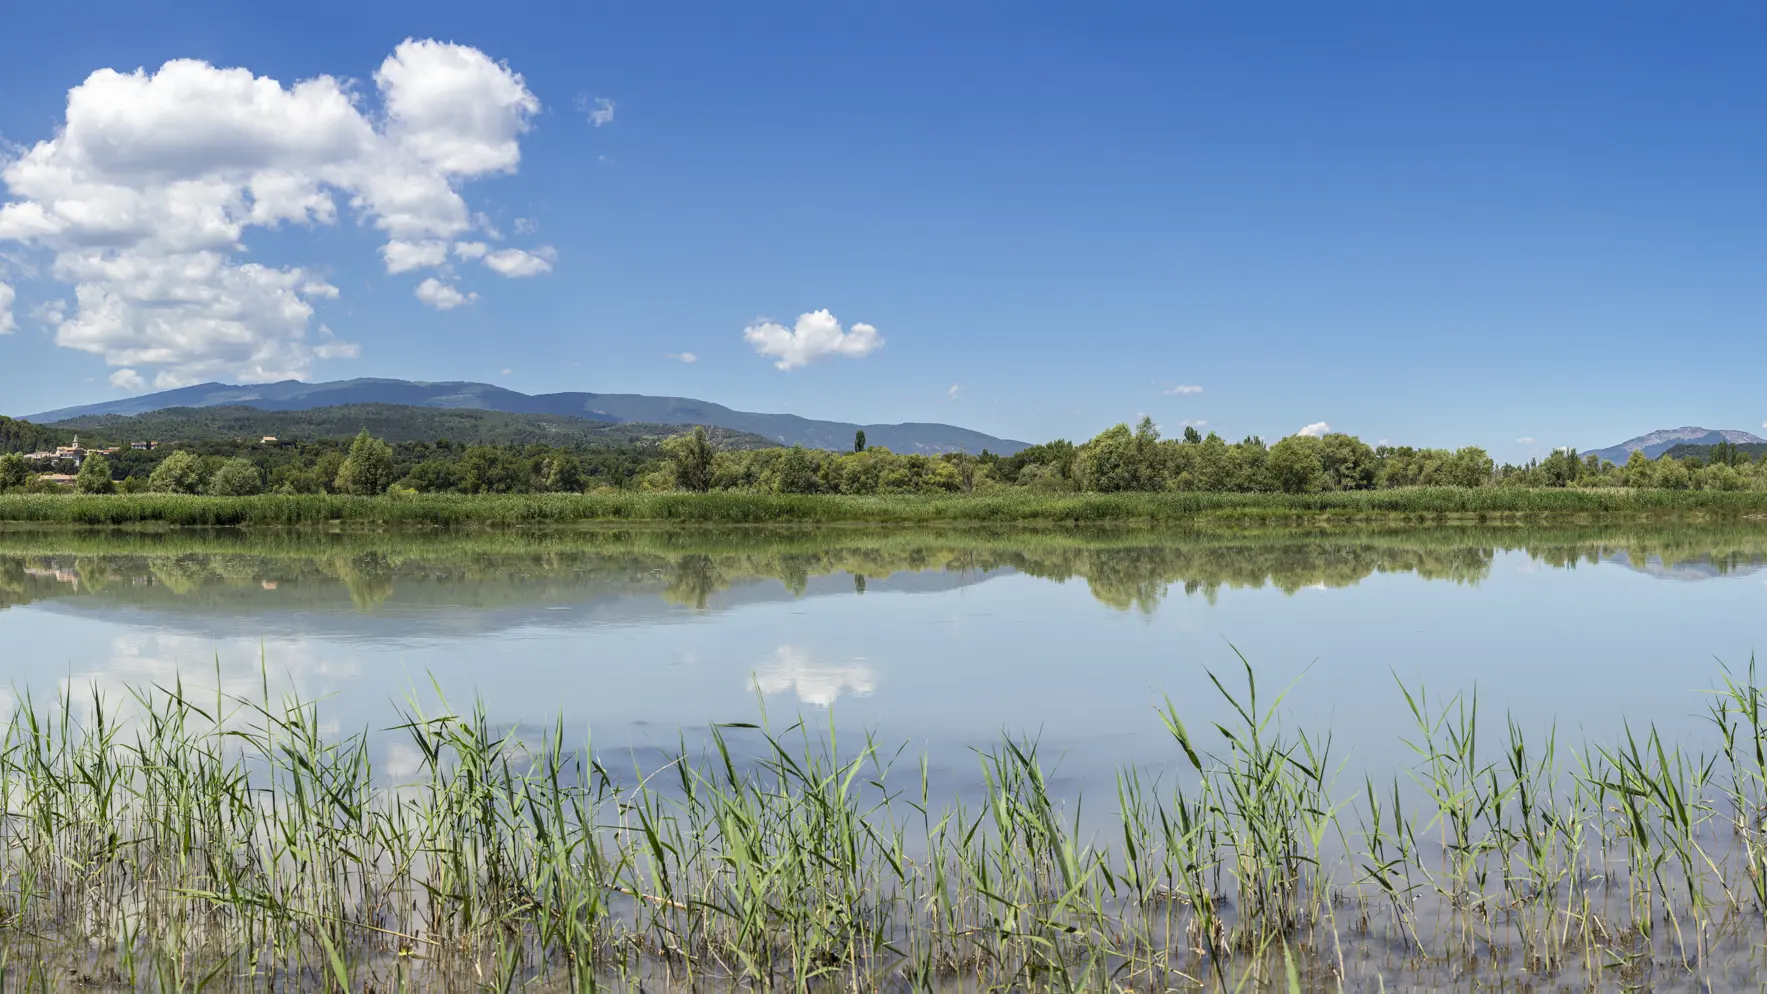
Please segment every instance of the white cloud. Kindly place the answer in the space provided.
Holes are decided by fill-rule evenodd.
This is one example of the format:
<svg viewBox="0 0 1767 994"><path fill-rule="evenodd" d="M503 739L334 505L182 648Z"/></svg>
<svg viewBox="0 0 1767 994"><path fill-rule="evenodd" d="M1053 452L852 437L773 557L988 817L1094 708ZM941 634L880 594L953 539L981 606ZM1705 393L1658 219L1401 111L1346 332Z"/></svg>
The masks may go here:
<svg viewBox="0 0 1767 994"><path fill-rule="evenodd" d="M360 354L360 348L358 344L336 340L334 334L328 326L321 325L319 331L319 340L314 349L315 356L320 359L357 358Z"/></svg>
<svg viewBox="0 0 1767 994"><path fill-rule="evenodd" d="M947 390L948 398L954 400L959 398L961 391L961 385L953 383Z"/></svg>
<svg viewBox="0 0 1767 994"><path fill-rule="evenodd" d="M514 220L513 225L514 231L518 234L531 234L537 232L539 228L539 223L537 219L519 217Z"/></svg>
<svg viewBox="0 0 1767 994"><path fill-rule="evenodd" d="M128 391L139 391L145 388L144 378L135 370L128 367L114 371L109 378L109 382L113 387Z"/></svg>
<svg viewBox="0 0 1767 994"><path fill-rule="evenodd" d="M1332 427L1327 423L1322 421L1309 424L1296 432L1297 435L1313 437L1321 437L1330 432Z"/></svg>
<svg viewBox="0 0 1767 994"><path fill-rule="evenodd" d="M415 242L396 240L389 241L381 249L387 273L395 274L421 268L433 268L443 264L447 261L448 245L445 241L433 239Z"/></svg>
<svg viewBox="0 0 1767 994"><path fill-rule="evenodd" d="M44 325L52 328L61 324L66 319L67 302L60 299L51 299L38 304L31 312L32 317Z"/></svg>
<svg viewBox="0 0 1767 994"><path fill-rule="evenodd" d="M456 257L465 260L471 260L481 258L488 252L488 245L481 241L461 241L454 244L453 251Z"/></svg>
<svg viewBox="0 0 1767 994"><path fill-rule="evenodd" d="M1199 385L1177 385L1162 392L1167 395L1194 395L1204 393L1204 388Z"/></svg>
<svg viewBox="0 0 1767 994"><path fill-rule="evenodd" d="M1206 420L1202 419L1180 421L1180 427L1194 427L1198 428L1205 427L1210 423Z"/></svg>
<svg viewBox="0 0 1767 994"><path fill-rule="evenodd" d="M477 300L477 293L463 293L455 286L432 277L424 280L414 291L414 295L423 303L439 311L445 311Z"/></svg>
<svg viewBox="0 0 1767 994"><path fill-rule="evenodd" d="M683 352L679 353L668 353L665 358L676 360L685 364L691 364L697 362L699 357L695 353L689 352Z"/></svg>
<svg viewBox="0 0 1767 994"><path fill-rule="evenodd" d="M577 98L577 106L580 111L585 114L591 124L598 128L610 123L615 119L615 103L611 99L598 97L592 99L586 95L582 95Z"/></svg>
<svg viewBox="0 0 1767 994"><path fill-rule="evenodd" d="M557 253L550 246L542 246L531 253L520 249L510 248L484 255L482 261L489 268L508 278L526 278L550 272Z"/></svg>
<svg viewBox="0 0 1767 994"><path fill-rule="evenodd" d="M0 282L0 335L10 334L16 330L16 323L12 310L16 295L14 288L5 282Z"/></svg>
<svg viewBox="0 0 1767 994"><path fill-rule="evenodd" d="M789 370L830 356L863 357L883 346L884 340L872 325L855 322L847 332L827 309L801 314L792 330L764 318L744 329L743 336L760 354L778 357L775 368Z"/></svg>
<svg viewBox="0 0 1767 994"><path fill-rule="evenodd" d="M513 371L509 368L503 368L499 371L501 376L509 376Z"/></svg>
<svg viewBox="0 0 1767 994"><path fill-rule="evenodd" d="M252 229L336 224L340 203L387 239L382 255L390 272L442 265L448 241L473 229L493 230L468 208L458 189L466 180L517 169L520 139L541 107L519 75L474 48L407 39L372 74L379 106L369 106L348 81L325 75L287 85L243 68L220 68L198 60L174 60L153 72L98 69L70 91L61 128L0 166L7 199L0 207L0 242L17 242L50 255L53 279L73 285L77 311L53 322L57 344L101 355L113 367L156 367L155 384L174 385L211 377L258 381L305 376L316 359L349 355L347 343L316 344L307 336L316 305L339 294L316 270L238 262Z"/></svg>
<svg viewBox="0 0 1767 994"><path fill-rule="evenodd" d="M1537 439L1525 436L1516 439L1517 443L1528 446L1532 446L1537 444Z"/></svg>

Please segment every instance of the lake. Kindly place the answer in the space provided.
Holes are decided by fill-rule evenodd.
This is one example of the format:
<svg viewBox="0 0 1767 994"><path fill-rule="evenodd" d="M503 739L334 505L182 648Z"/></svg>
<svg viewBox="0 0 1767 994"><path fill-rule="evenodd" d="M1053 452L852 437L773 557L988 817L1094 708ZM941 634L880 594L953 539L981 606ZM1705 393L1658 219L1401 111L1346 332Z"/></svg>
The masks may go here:
<svg viewBox="0 0 1767 994"><path fill-rule="evenodd" d="M0 638L8 664L7 712L30 700L40 723L12 722L0 766L9 920L31 924L0 938L0 956L120 990L185 970L228 970L236 987L320 988L339 975L393 988L477 989L487 967L537 990L700 987L706 977L805 987L839 963L844 986L965 990L999 984L1100 989L1256 985L1298 968L1294 989L1454 989L1519 981L1717 991L1752 984L1763 968L1767 787L1767 704L1750 669L1767 598L1767 531L1738 525L1182 530L783 528L440 532L0 531ZM1270 722L1237 719L1229 695L1250 707L1248 667ZM1729 666L1749 687L1714 696ZM890 766L852 759L867 741ZM1731 747L1710 720L1720 700ZM152 733L118 733L118 715Z"/></svg>
<svg viewBox="0 0 1767 994"><path fill-rule="evenodd" d="M437 711L437 688L457 710L479 699L496 725L532 729L561 719L574 738L589 733L602 757L662 756L712 723L809 720L904 745L962 792L975 784L975 750L1007 734L1036 737L1065 791L1105 787L1121 764L1160 768L1179 756L1154 707L1167 698L1202 728L1227 712L1207 673L1243 685L1237 651L1253 664L1266 700L1292 682L1284 719L1313 732L1330 731L1348 773L1391 771L1410 754L1401 740L1413 727L1397 682L1442 695L1476 689L1486 714L1509 712L1528 730L1609 739L1626 723L1656 723L1675 739L1698 733L1721 662L1744 668L1767 630L1767 534L1748 526L1469 528L1230 532L781 529L709 530L609 529L468 535L0 532L0 630L14 696L96 688L123 705L128 687L172 684L255 693L262 687L318 701L329 724L378 734L408 700ZM403 736L381 736L388 769L405 766Z"/></svg>

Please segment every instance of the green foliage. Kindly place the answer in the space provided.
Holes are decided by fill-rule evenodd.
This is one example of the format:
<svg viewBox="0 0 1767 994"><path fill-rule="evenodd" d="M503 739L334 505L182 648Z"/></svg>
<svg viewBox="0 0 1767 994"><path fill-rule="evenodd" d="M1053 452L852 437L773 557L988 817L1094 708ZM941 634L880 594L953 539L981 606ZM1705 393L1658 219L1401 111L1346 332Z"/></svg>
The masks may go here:
<svg viewBox="0 0 1767 994"><path fill-rule="evenodd" d="M257 495L263 492L263 476L257 466L249 460L240 458L226 460L216 471L210 481L209 494L232 497Z"/></svg>
<svg viewBox="0 0 1767 994"><path fill-rule="evenodd" d="M114 492L115 488L109 462L103 453L91 453L83 459L74 484L76 491L83 494L102 494Z"/></svg>
<svg viewBox="0 0 1767 994"><path fill-rule="evenodd" d="M1292 435L1280 440L1268 450L1266 469L1277 490L1286 493L1307 493L1324 489L1328 481L1324 468L1322 453L1324 446L1319 438L1303 435Z"/></svg>
<svg viewBox="0 0 1767 994"><path fill-rule="evenodd" d="M553 492L575 492L583 489L584 479L581 463L576 456L567 452L547 459L546 489Z"/></svg>
<svg viewBox="0 0 1767 994"><path fill-rule="evenodd" d="M1199 444L1202 440L1202 436L1198 430L1194 425L1186 425L1183 432L1183 442L1187 444Z"/></svg>
<svg viewBox="0 0 1767 994"><path fill-rule="evenodd" d="M856 430L853 451L860 454L866 450L866 435L863 429Z"/></svg>
<svg viewBox="0 0 1767 994"><path fill-rule="evenodd" d="M335 488L338 492L355 496L372 496L384 492L395 479L391 448L384 441L372 437L364 427L356 437L347 456L340 466L336 477Z"/></svg>
<svg viewBox="0 0 1767 994"><path fill-rule="evenodd" d="M67 443L69 433L39 425L23 420L0 416L0 453L23 453L46 450Z"/></svg>
<svg viewBox="0 0 1767 994"><path fill-rule="evenodd" d="M0 456L0 492L24 486L30 475L28 464L19 454L10 452Z"/></svg>
<svg viewBox="0 0 1767 994"><path fill-rule="evenodd" d="M152 492L189 495L204 493L207 481L202 462L197 456L186 450L177 450L164 458L152 472L149 478L148 487Z"/></svg>
<svg viewBox="0 0 1767 994"><path fill-rule="evenodd" d="M233 439L255 443L263 436L275 436L283 441L348 440L364 429L390 443L451 440L456 444L582 446L613 447L648 446L682 430L680 426L631 422L611 423L557 414L517 414L476 409L436 408L386 404L351 404L292 411L269 411L237 406L165 409L132 416L106 415L76 418L57 423L52 429L32 427L43 445L60 444L65 433L80 431L83 443L96 438L120 444L151 439L179 443ZM724 448L767 447L774 444L759 436L727 429L711 429L714 442ZM0 422L0 445L5 445L5 425Z"/></svg>
<svg viewBox="0 0 1767 994"><path fill-rule="evenodd" d="M715 451L704 426L695 426L690 432L663 440L661 450L669 461L676 485L683 489L696 492L705 492L712 487ZM814 492L810 491L789 491L794 492Z"/></svg>

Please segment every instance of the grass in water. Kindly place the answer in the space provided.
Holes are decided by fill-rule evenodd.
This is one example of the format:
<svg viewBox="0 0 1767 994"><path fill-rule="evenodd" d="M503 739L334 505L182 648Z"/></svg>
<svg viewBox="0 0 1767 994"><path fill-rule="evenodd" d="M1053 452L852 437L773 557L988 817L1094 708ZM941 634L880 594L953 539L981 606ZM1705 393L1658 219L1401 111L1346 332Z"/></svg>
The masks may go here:
<svg viewBox="0 0 1767 994"><path fill-rule="evenodd" d="M157 687L134 692L125 718L101 697L22 703L1 740L0 985L7 989L286 990L564 990L746 987L803 990L1362 990L1497 986L1724 989L1758 969L1767 907L1767 711L1754 669L1723 673L1709 705L1714 748L1687 753L1646 727L1575 749L1507 723L1492 736L1471 694L1441 699L1416 686L1394 688L1415 725L1410 768L1342 787L1328 736L1286 726L1283 706L1248 666L1214 681L1231 719L1194 729L1170 700L1158 710L1173 740L1173 771L1122 770L1109 831L1087 829L1079 799L1059 797L1035 742L1007 737L979 754L981 795L964 804L933 797L929 769L870 737L846 743L830 728L716 725L704 746L645 769L609 769L562 730L495 730L482 709L406 708L389 728L412 760L395 770L375 770L366 734L330 734L316 703Z"/></svg>

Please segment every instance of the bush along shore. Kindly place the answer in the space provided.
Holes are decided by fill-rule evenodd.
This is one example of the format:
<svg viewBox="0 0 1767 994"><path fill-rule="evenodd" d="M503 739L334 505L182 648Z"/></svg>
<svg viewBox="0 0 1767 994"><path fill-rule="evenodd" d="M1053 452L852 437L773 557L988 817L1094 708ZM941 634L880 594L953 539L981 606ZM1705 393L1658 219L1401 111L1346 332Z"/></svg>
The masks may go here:
<svg viewBox="0 0 1767 994"><path fill-rule="evenodd" d="M410 707L387 723L408 759L397 771L376 769L368 736L330 734L315 703L169 687L139 689L122 714L96 696L40 706L26 697L0 743L0 787L9 799L0 840L0 967L19 990L74 985L167 990L480 990L703 989L733 985L782 990L1374 990L1490 983L1502 987L1731 989L1761 969L1767 866L1767 711L1753 669L1717 673L1706 748L1666 742L1651 729L1630 729L1612 743L1576 743L1481 719L1476 698L1395 686L1392 703L1415 722L1411 768L1340 784L1330 734L1293 727L1250 669L1216 679L1232 721L1200 730L1169 701L1157 709L1173 743L1169 767L1119 773L1101 832L1081 828L1079 798L1058 796L1035 742L1008 737L978 753L981 795L967 804L932 796L928 770L873 737L847 743L828 730L727 725L711 728L702 749L644 769L600 760L556 727L496 730L482 712Z"/></svg>
<svg viewBox="0 0 1767 994"><path fill-rule="evenodd" d="M1522 520L1636 518L1732 519L1767 514L1767 491L1695 491L1626 489L1416 487L1387 490L1282 494L1189 493L1037 494L852 496L730 492L639 492L458 495L397 492L363 498L340 494L268 494L230 498L179 494L0 494L0 522L109 526L152 524L201 527L326 525L495 526L620 522L724 524L819 523L927 524L950 523L1084 524L1088 523L1195 524L1323 523L1368 520Z"/></svg>

